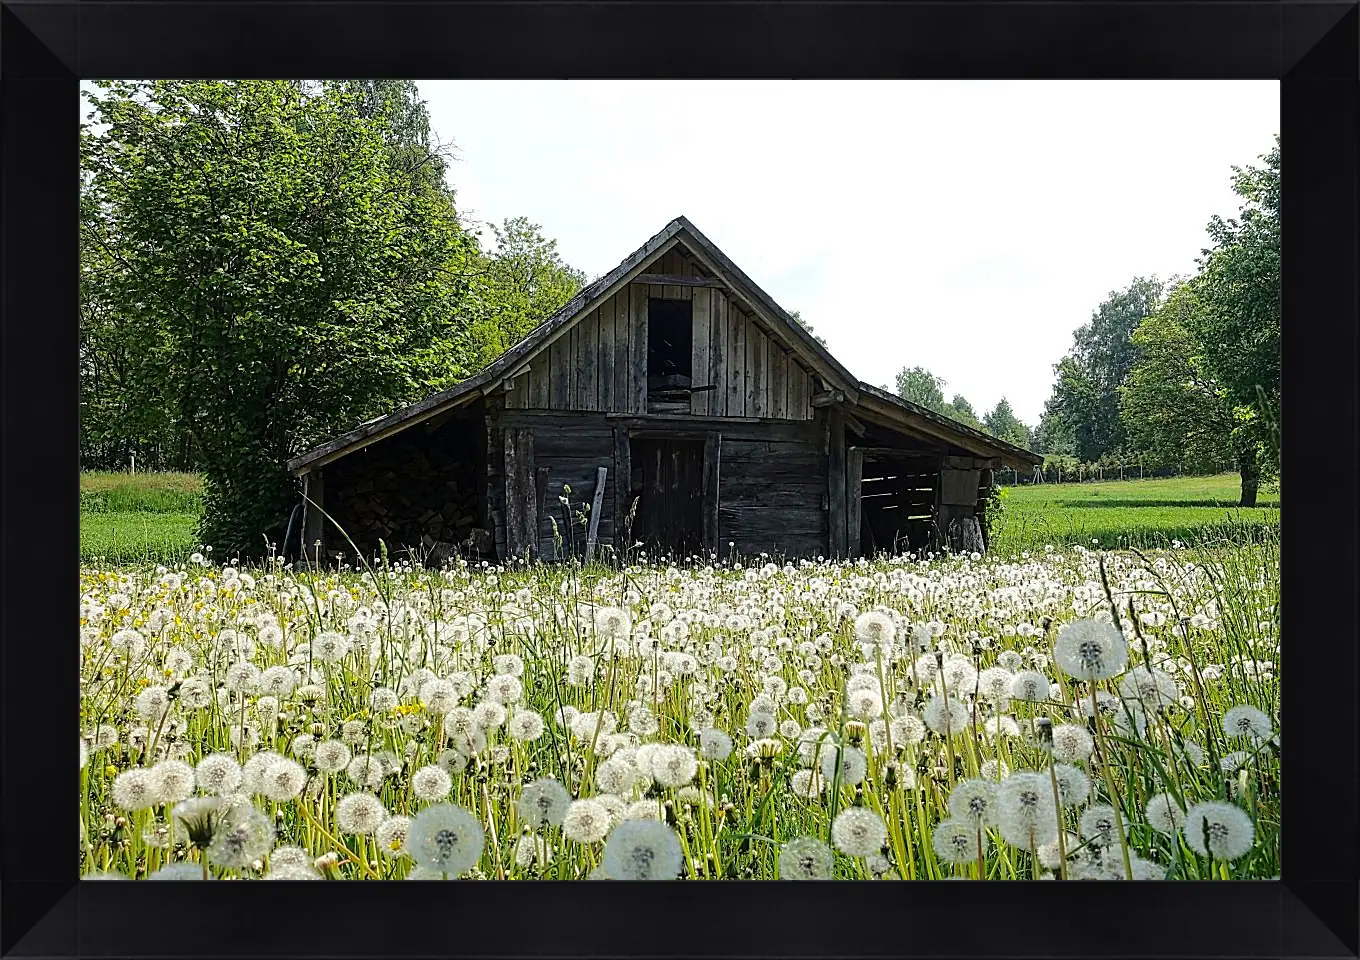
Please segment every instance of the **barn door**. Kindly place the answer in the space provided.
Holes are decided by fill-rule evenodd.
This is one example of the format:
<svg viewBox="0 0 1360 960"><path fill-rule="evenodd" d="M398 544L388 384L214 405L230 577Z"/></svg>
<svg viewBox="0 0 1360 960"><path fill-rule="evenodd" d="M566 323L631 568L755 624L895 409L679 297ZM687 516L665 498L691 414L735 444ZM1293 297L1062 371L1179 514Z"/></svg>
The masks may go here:
<svg viewBox="0 0 1360 960"><path fill-rule="evenodd" d="M640 467L641 480L637 518L638 538L651 553L658 551L680 557L699 552L704 542L704 440L687 438L637 438L632 441L631 460L635 470Z"/></svg>

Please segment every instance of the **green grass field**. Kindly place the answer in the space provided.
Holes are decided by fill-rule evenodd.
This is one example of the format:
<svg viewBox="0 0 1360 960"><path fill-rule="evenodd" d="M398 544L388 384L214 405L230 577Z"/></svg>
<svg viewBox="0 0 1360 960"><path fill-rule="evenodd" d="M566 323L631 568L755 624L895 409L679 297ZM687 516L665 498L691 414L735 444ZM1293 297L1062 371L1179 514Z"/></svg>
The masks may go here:
<svg viewBox="0 0 1360 960"><path fill-rule="evenodd" d="M1094 539L1104 548L1167 546L1172 538L1187 542L1203 542L1221 538L1235 540L1248 539L1263 527L1279 525L1280 501L1278 486L1260 491L1257 508L1239 509L1240 478L1235 473L1210 476L1007 487L1005 512L994 548L1002 553L1075 543L1091 546Z"/></svg>
<svg viewBox="0 0 1360 960"><path fill-rule="evenodd" d="M1173 539L1199 543L1216 539L1247 540L1262 528L1279 525L1280 509L1278 486L1261 492L1256 509L1238 509L1239 478L1234 473L1214 476L1007 487L1005 514L992 549L1001 554L1076 543L1090 546L1093 539L1103 548L1165 546ZM163 562L181 558L196 549L195 530L201 506L201 481L196 475L177 473L148 474L86 473L81 476L81 559L116 563Z"/></svg>
<svg viewBox="0 0 1360 960"><path fill-rule="evenodd" d="M185 557L195 549L195 531L201 509L201 480L197 475L185 473L151 473L85 472L80 477L81 560L101 559L114 563L163 562Z"/></svg>

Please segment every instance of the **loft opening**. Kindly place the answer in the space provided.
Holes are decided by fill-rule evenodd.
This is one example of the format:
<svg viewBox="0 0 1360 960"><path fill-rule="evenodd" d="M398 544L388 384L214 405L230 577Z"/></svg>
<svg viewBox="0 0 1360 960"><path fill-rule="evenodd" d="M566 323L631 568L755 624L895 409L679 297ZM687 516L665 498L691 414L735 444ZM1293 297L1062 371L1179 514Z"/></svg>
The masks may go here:
<svg viewBox="0 0 1360 960"><path fill-rule="evenodd" d="M683 378L687 387L692 376L692 347L693 337L692 304L689 300L651 298L648 302L648 362L647 373L649 378L661 378L667 386L681 385L670 378Z"/></svg>

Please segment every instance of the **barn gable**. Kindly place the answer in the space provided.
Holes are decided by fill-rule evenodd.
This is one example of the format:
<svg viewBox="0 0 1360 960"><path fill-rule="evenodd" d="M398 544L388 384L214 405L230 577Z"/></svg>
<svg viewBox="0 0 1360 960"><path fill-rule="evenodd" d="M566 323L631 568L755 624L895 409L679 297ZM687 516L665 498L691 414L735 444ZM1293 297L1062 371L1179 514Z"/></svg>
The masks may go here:
<svg viewBox="0 0 1360 960"><path fill-rule="evenodd" d="M720 545L797 555L841 555L939 542L945 528L980 512L996 465L1027 467L1038 457L858 380L682 216L579 294L481 373L427 399L377 418L288 462L311 503L336 505L335 526L360 531L359 546L383 540L477 543L498 557L588 555L599 545L625 553L639 537L677 554L716 550ZM319 509L308 509L303 542L313 543L324 528Z"/></svg>

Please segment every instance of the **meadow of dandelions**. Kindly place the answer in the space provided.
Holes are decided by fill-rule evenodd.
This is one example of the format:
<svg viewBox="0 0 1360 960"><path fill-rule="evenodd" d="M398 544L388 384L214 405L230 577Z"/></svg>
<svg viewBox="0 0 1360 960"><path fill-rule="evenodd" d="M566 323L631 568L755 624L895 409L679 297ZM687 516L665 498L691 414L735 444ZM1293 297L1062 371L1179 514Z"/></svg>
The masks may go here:
<svg viewBox="0 0 1360 960"><path fill-rule="evenodd" d="M1278 553L1271 544L1141 554L1046 550L1008 562L968 557L868 561L575 567L325 570L217 566L198 556L177 569L85 569L81 575L80 873L90 879L1264 879L1279 875Z"/></svg>

